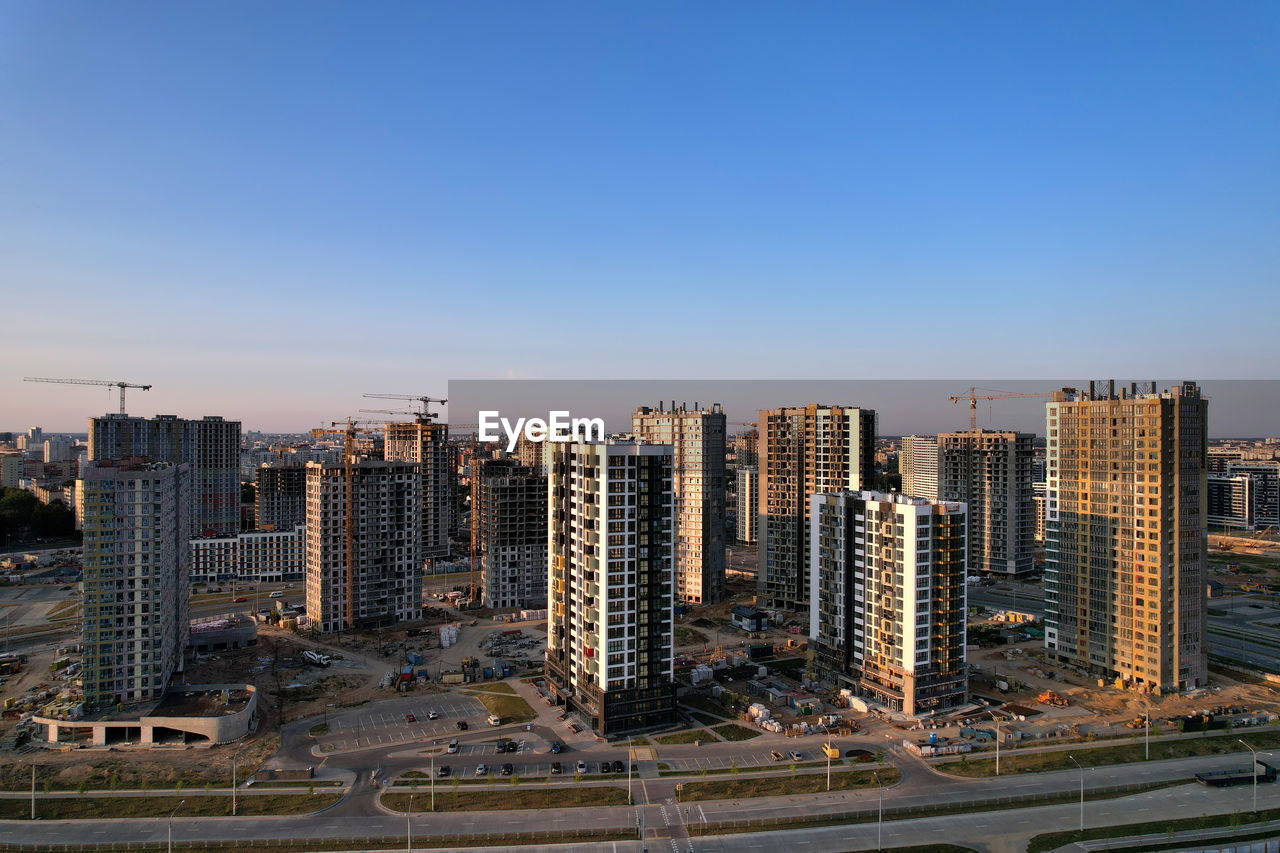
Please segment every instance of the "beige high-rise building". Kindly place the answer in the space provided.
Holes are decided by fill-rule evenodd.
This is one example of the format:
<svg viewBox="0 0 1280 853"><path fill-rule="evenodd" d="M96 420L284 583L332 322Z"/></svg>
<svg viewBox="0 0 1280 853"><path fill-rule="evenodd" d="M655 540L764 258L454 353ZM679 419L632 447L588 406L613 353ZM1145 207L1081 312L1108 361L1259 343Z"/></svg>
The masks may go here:
<svg viewBox="0 0 1280 853"><path fill-rule="evenodd" d="M674 487L676 502L676 538L675 542L676 600L697 604L718 602L725 598L725 465L726 417L718 403L704 409L675 406L673 401L671 409L640 407L633 413L632 430L635 435L651 443L672 446L674 458Z"/></svg>
<svg viewBox="0 0 1280 853"><path fill-rule="evenodd" d="M363 459L352 463L351 484L351 538L348 550L347 521L348 489L345 466L307 462L305 543L307 614L314 629L323 633L384 627L421 617L422 539L418 526L423 518L422 493L424 479L419 463Z"/></svg>
<svg viewBox="0 0 1280 853"><path fill-rule="evenodd" d="M388 461L402 461L419 464L422 479L421 520L418 526L421 536L421 559L430 560L448 557L450 549L449 534L455 522L457 476L455 467L456 457L448 442L448 425L423 418L411 423L392 423L386 425L383 457Z"/></svg>
<svg viewBox="0 0 1280 853"><path fill-rule="evenodd" d="M909 496L922 498L932 501L938 500L939 492L939 448L938 437L910 435L903 437L901 451L899 457L899 468L902 479L902 493Z"/></svg>
<svg viewBox="0 0 1280 853"><path fill-rule="evenodd" d="M1032 572L1035 527L1032 471L1034 434L978 429L971 431L939 434L938 439L940 466L938 493L942 500L966 502L968 510L969 554L969 571L1014 576Z"/></svg>
<svg viewBox="0 0 1280 853"><path fill-rule="evenodd" d="M1063 390L1047 406L1047 508L1045 645L1050 653L1098 675L1180 691L1205 685L1207 676L1205 638L1207 527L1207 401L1196 384L1188 382L1161 393L1131 387L1117 392L1113 383L1091 383L1088 391Z"/></svg>
<svg viewBox="0 0 1280 853"><path fill-rule="evenodd" d="M759 411L759 484L757 602L760 606L808 613L810 604L809 581L809 542L810 498L816 494L844 491L860 491L870 486L874 477L876 412L866 409L813 404L806 406Z"/></svg>

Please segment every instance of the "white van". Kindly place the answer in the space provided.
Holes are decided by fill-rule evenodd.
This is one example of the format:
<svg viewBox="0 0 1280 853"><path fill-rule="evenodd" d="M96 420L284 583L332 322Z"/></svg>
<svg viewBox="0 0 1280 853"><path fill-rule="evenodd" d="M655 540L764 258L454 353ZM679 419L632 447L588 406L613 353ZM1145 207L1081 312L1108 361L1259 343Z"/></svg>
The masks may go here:
<svg viewBox="0 0 1280 853"><path fill-rule="evenodd" d="M278 590L270 593L269 598L274 599L283 598L283 592Z"/></svg>

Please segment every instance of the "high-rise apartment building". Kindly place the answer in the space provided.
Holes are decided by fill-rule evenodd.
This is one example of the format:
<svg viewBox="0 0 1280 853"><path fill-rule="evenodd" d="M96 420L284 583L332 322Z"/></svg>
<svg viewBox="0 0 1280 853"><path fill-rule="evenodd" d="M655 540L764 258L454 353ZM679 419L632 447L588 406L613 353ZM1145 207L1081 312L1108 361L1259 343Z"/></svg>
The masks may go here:
<svg viewBox="0 0 1280 853"><path fill-rule="evenodd" d="M758 467L759 457L759 435L757 429L753 428L744 432L734 435L732 439L732 447L734 454L734 461L735 467Z"/></svg>
<svg viewBox="0 0 1280 853"><path fill-rule="evenodd" d="M963 504L874 492L843 492L814 495L811 500L811 584L815 591L810 610L810 634L815 640L815 661L821 674L894 711L913 715L963 705L967 700L967 672L965 654L966 585L966 512Z"/></svg>
<svg viewBox="0 0 1280 853"><path fill-rule="evenodd" d="M234 535L240 530L239 458L241 425L239 421L227 421L220 417L207 416L199 420L182 419L171 415L159 415L151 419L118 414L110 414L89 419L89 460L124 460L137 458L159 463L187 463L191 466L193 511L191 515L191 536Z"/></svg>
<svg viewBox="0 0 1280 853"><path fill-rule="evenodd" d="M1280 527L1280 462L1263 460L1246 460L1229 463L1226 467L1226 474L1233 476L1244 475L1250 477L1254 508L1254 525L1259 528L1272 527Z"/></svg>
<svg viewBox="0 0 1280 853"><path fill-rule="evenodd" d="M190 495L192 471L188 464L140 463L97 460L82 470L78 491L84 514L82 595L83 693L86 710L103 710L160 699L174 672L180 669L188 632Z"/></svg>
<svg viewBox="0 0 1280 853"><path fill-rule="evenodd" d="M758 537L757 530L759 502L759 472L755 467L738 467L736 471L736 483L737 505L736 520L737 537L739 541L750 544L757 543Z"/></svg>
<svg viewBox="0 0 1280 853"><path fill-rule="evenodd" d="M1062 390L1047 405L1047 489L1048 505L1045 586L1045 644L1050 653L1101 676L1172 689L1189 689L1206 684L1205 620L1207 532L1207 402L1197 385L1188 382L1162 393L1131 388L1117 392L1113 383L1091 383L1088 391Z"/></svg>
<svg viewBox="0 0 1280 853"><path fill-rule="evenodd" d="M421 418L412 423L394 423L386 425L384 458L419 464L422 479L421 520L417 527L421 536L421 558L428 561L449 556L449 533L455 522L456 502L456 469L450 465L457 459L448 442L448 425Z"/></svg>
<svg viewBox="0 0 1280 853"><path fill-rule="evenodd" d="M675 534L675 593L677 600L697 604L718 602L725 598L725 467L726 417L718 403L704 409L675 406L673 401L671 409L639 407L632 416L632 432L650 443L672 446L673 450L676 521Z"/></svg>
<svg viewBox="0 0 1280 853"><path fill-rule="evenodd" d="M1047 484L1043 481L1035 481L1033 485L1033 509L1034 531L1033 542L1038 549L1043 548L1046 540L1047 530Z"/></svg>
<svg viewBox="0 0 1280 853"><path fill-rule="evenodd" d="M256 527L260 530L273 530L290 531L299 525L306 523L306 488L307 472L304 464L281 464L269 463L257 469L256 494Z"/></svg>
<svg viewBox="0 0 1280 853"><path fill-rule="evenodd" d="M673 678L674 532L673 448L634 440L610 439L602 443L554 443L549 471L549 613L546 664L547 681L553 696L588 719L598 736L676 723L676 688Z"/></svg>
<svg viewBox="0 0 1280 853"><path fill-rule="evenodd" d="M1255 493L1253 479L1247 474L1208 474L1207 479L1207 520L1209 526L1220 529L1252 530L1255 525Z"/></svg>
<svg viewBox="0 0 1280 853"><path fill-rule="evenodd" d="M361 459L352 463L349 486L344 466L309 462L306 467L306 601L309 620L319 632L376 628L421 618L422 538L419 527L424 515L422 508L423 477L419 463ZM352 511L348 520L348 489Z"/></svg>
<svg viewBox="0 0 1280 853"><path fill-rule="evenodd" d="M941 499L967 503L969 544L968 567L972 571L1008 576L1020 575L1032 572L1035 528L1032 471L1034 434L978 429L973 431L940 434L938 438L940 465L939 495Z"/></svg>
<svg viewBox="0 0 1280 853"><path fill-rule="evenodd" d="M911 435L903 437L900 455L900 472L902 479L902 493L909 496L922 498L937 502L939 494L939 448L938 437Z"/></svg>
<svg viewBox="0 0 1280 853"><path fill-rule="evenodd" d="M876 416L874 410L818 405L759 411L759 458L758 559L757 592L760 606L808 613L809 609L809 519L811 495L842 491L860 491L869 486L874 478Z"/></svg>
<svg viewBox="0 0 1280 853"><path fill-rule="evenodd" d="M476 538L475 549L480 559L481 585L484 606L499 609L545 607L547 599L547 526L548 504L547 478L539 469L510 460L484 460L475 463L471 483L473 522Z"/></svg>

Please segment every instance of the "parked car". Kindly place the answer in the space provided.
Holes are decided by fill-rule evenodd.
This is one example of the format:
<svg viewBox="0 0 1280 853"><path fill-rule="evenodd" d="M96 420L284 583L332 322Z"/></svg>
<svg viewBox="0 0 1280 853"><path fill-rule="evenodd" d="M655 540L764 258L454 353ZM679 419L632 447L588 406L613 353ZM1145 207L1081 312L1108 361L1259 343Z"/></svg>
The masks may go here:
<svg viewBox="0 0 1280 853"><path fill-rule="evenodd" d="M449 777L451 773L451 767L448 765L440 765L437 770L438 777L443 778Z"/></svg>
<svg viewBox="0 0 1280 853"><path fill-rule="evenodd" d="M561 763L558 761L551 763L551 769L550 771L552 775L558 775L563 772Z"/></svg>
<svg viewBox="0 0 1280 853"><path fill-rule="evenodd" d="M772 750L770 753L770 758L774 761L781 761L784 757L783 753L777 750Z"/></svg>
<svg viewBox="0 0 1280 853"><path fill-rule="evenodd" d="M483 777L488 775L488 769L486 764L480 764L476 767L475 774L476 777Z"/></svg>
<svg viewBox="0 0 1280 853"><path fill-rule="evenodd" d="M514 753L518 751L518 743L514 741L507 741L505 744L505 751L510 753Z"/></svg>
<svg viewBox="0 0 1280 853"><path fill-rule="evenodd" d="M586 762L582 760L579 760L576 765L576 772L580 774L586 774L588 767Z"/></svg>
<svg viewBox="0 0 1280 853"><path fill-rule="evenodd" d="M610 772L610 765L608 761L601 761L599 767L599 772L602 774L606 774Z"/></svg>
<svg viewBox="0 0 1280 853"><path fill-rule="evenodd" d="M459 742L457 738L453 738L450 742L446 751L450 754L456 754L459 750Z"/></svg>
<svg viewBox="0 0 1280 853"><path fill-rule="evenodd" d="M501 770L501 775L506 776L511 776L514 771L514 766L510 763L503 763Z"/></svg>
<svg viewBox="0 0 1280 853"><path fill-rule="evenodd" d="M458 720L456 724L457 729L464 731L468 729L468 724L466 720Z"/></svg>
<svg viewBox="0 0 1280 853"><path fill-rule="evenodd" d="M416 716L412 713L407 713L405 716L405 722L411 724L416 722Z"/></svg>
<svg viewBox="0 0 1280 853"><path fill-rule="evenodd" d="M428 720L435 720L439 718L438 712L434 710L430 710L428 713Z"/></svg>
<svg viewBox="0 0 1280 853"><path fill-rule="evenodd" d="M560 754L563 750L563 743L557 740L552 742L551 748L551 752L555 754Z"/></svg>
<svg viewBox="0 0 1280 853"><path fill-rule="evenodd" d="M792 749L789 753L789 756L792 761L802 761L802 756L800 752Z"/></svg>
<svg viewBox="0 0 1280 853"><path fill-rule="evenodd" d="M626 768L623 762L619 760L614 760L612 769L614 773L619 773L626 772Z"/></svg>

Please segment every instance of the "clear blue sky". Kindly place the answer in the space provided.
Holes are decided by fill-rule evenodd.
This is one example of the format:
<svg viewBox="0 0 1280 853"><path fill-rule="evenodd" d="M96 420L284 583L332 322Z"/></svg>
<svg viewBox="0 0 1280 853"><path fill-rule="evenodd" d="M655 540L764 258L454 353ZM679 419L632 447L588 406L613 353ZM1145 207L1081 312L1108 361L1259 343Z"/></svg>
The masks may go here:
<svg viewBox="0 0 1280 853"><path fill-rule="evenodd" d="M301 429L357 410L363 390L444 394L447 378L767 377L1273 377L1280 352L1280 5L1269 3L316 3L9 2L0 7L0 313L10 358L0 370L0 428L71 429L110 407L106 392L19 383L21 375L124 378L156 385L130 399L133 413L222 414L265 429Z"/></svg>

